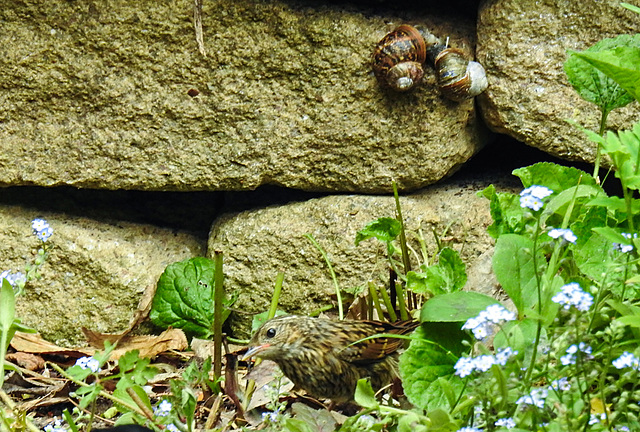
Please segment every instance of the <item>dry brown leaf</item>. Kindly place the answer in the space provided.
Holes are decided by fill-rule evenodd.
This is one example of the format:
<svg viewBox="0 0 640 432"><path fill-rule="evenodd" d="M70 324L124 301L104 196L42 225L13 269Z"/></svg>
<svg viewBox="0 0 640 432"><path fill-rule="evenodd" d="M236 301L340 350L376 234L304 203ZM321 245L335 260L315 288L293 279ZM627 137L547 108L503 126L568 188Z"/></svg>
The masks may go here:
<svg viewBox="0 0 640 432"><path fill-rule="evenodd" d="M175 350L180 351L185 350L188 346L187 338L182 330L178 329L169 329L156 336L132 336L120 341L119 346L111 353L110 360L116 360L128 351L139 350L139 357L154 357L163 352L170 350Z"/></svg>
<svg viewBox="0 0 640 432"><path fill-rule="evenodd" d="M43 339L39 333L30 333L16 332L10 343L13 348L17 351L28 353L41 354L57 354L66 355L72 357L82 357L95 353L95 349L89 348L65 348L56 345Z"/></svg>
<svg viewBox="0 0 640 432"><path fill-rule="evenodd" d="M7 354L5 358L9 361L14 363L26 369L31 371L40 370L44 368L45 362L41 356L23 352L19 352Z"/></svg>

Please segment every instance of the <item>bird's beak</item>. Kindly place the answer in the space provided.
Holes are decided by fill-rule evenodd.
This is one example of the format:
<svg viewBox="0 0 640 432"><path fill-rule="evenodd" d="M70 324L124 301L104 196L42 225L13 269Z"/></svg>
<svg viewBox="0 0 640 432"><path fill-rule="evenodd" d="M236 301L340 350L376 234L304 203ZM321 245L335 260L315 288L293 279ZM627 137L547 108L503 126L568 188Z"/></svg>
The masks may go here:
<svg viewBox="0 0 640 432"><path fill-rule="evenodd" d="M254 356L264 351L270 347L272 345L268 344L262 344L264 345L260 345L249 348L242 358L239 360L244 361L245 361Z"/></svg>

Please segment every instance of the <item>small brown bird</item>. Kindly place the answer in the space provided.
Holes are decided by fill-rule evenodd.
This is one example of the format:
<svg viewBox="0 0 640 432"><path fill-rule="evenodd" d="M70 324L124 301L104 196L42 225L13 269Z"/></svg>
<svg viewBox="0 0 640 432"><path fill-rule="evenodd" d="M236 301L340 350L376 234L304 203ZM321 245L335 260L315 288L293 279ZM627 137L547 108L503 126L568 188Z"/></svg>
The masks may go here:
<svg viewBox="0 0 640 432"><path fill-rule="evenodd" d="M413 321L402 321L394 323L352 320L334 321L329 319L287 315L274 318L264 323L257 331L251 340L244 360L255 355L276 362L284 374L297 386L318 398L328 398L336 402L345 402L353 399L357 381L362 378L369 377L373 388L378 389L390 383L397 374L397 350L403 346L404 340L397 338L381 337L360 341L362 339L382 333L404 335L414 330L420 323Z"/></svg>

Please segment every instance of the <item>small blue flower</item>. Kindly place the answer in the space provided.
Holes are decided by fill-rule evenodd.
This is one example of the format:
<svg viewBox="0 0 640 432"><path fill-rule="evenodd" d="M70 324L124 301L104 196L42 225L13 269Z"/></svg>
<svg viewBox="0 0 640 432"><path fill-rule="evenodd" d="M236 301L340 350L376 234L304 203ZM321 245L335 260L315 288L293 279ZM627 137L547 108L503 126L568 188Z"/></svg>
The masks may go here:
<svg viewBox="0 0 640 432"><path fill-rule="evenodd" d="M516 402L516 404L522 404L535 406L539 408L544 408L545 400L548 395L548 390L545 388L535 388L531 390L530 394L520 397Z"/></svg>
<svg viewBox="0 0 640 432"><path fill-rule="evenodd" d="M169 415L171 411L172 407L172 405L169 401L165 400L162 400L157 407L154 407L154 414L159 417L165 417Z"/></svg>
<svg viewBox="0 0 640 432"><path fill-rule="evenodd" d="M100 369L100 365L98 360L92 357L85 356L85 357L80 358L76 361L75 365L78 366L83 369L89 369L93 372L95 373L99 371Z"/></svg>
<svg viewBox="0 0 640 432"><path fill-rule="evenodd" d="M620 356L620 357L612 361L612 365L618 369L621 369L630 367L636 370L640 370L640 360L632 354L626 351Z"/></svg>
<svg viewBox="0 0 640 432"><path fill-rule="evenodd" d="M61 419L56 418L54 422L49 424L44 427L44 431L47 432L68 432L68 427L63 425Z"/></svg>
<svg viewBox="0 0 640 432"><path fill-rule="evenodd" d="M32 222L32 226L33 232L41 241L46 242L51 235L53 234L53 230L45 219L36 218Z"/></svg>
<svg viewBox="0 0 640 432"><path fill-rule="evenodd" d="M454 366L455 371L456 370L455 374L462 378L463 378L471 374L475 369L475 364L472 357L460 357Z"/></svg>
<svg viewBox="0 0 640 432"><path fill-rule="evenodd" d="M468 427L464 427L459 429L458 428L457 432L481 432L484 430L480 428Z"/></svg>
<svg viewBox="0 0 640 432"><path fill-rule="evenodd" d="M543 206L543 202L542 200L553 193L553 191L545 187L537 185L533 185L523 190L520 194L520 204L522 208L528 208L532 210L536 211L540 210Z"/></svg>
<svg viewBox="0 0 640 432"><path fill-rule="evenodd" d="M501 419L500 419L495 422L495 426L502 427L504 427L508 429L516 428L516 424L513 418L503 418Z"/></svg>
<svg viewBox="0 0 640 432"><path fill-rule="evenodd" d="M497 353L495 355L495 363L504 366L510 358L515 356L518 354L518 350L514 350L510 347L506 347L508 348L499 349Z"/></svg>
<svg viewBox="0 0 640 432"><path fill-rule="evenodd" d="M592 414L590 415L590 419L588 423L589 425L593 425L599 423L604 420L606 420L606 414L602 413L603 414Z"/></svg>
<svg viewBox="0 0 640 432"><path fill-rule="evenodd" d="M593 296L590 294L583 291L578 283L572 282L561 287L561 292L552 297L552 301L561 305L566 310L573 306L580 311L588 311L593 303Z"/></svg>
<svg viewBox="0 0 640 432"><path fill-rule="evenodd" d="M619 250L620 252L625 253L631 252L634 248L635 247L631 244L630 244L613 243L613 247L615 250ZM628 233L621 233L624 238L631 240L633 237L633 239L637 238L637 234L635 232L633 235Z"/></svg>
<svg viewBox="0 0 640 432"><path fill-rule="evenodd" d="M180 432L180 430L172 423L166 425L166 429L170 432Z"/></svg>
<svg viewBox="0 0 640 432"><path fill-rule="evenodd" d="M0 273L0 282L5 279L15 288L22 289L19 287L23 287L26 282L26 276L20 272L12 273L7 270Z"/></svg>
<svg viewBox="0 0 640 432"><path fill-rule="evenodd" d="M569 229L551 228L547 235L555 239L561 238L567 242L575 244L578 237Z"/></svg>
<svg viewBox="0 0 640 432"><path fill-rule="evenodd" d="M566 377L562 377L562 378L553 381L550 385L551 388L556 391L566 391L570 389L571 388L571 384L570 383Z"/></svg>
<svg viewBox="0 0 640 432"><path fill-rule="evenodd" d="M592 348L584 343L585 342L580 342L578 345L574 344L567 348L566 352L567 354L561 357L561 364L567 366L565 365L575 364L577 359L577 353L579 352L583 354L586 359L592 358L591 354L592 352Z"/></svg>
<svg viewBox="0 0 640 432"><path fill-rule="evenodd" d="M514 313L509 311L500 304L492 304L482 311L475 317L468 319L462 327L463 330L472 330L474 337L478 340L482 340L494 334L496 329L505 322L515 320L516 316Z"/></svg>

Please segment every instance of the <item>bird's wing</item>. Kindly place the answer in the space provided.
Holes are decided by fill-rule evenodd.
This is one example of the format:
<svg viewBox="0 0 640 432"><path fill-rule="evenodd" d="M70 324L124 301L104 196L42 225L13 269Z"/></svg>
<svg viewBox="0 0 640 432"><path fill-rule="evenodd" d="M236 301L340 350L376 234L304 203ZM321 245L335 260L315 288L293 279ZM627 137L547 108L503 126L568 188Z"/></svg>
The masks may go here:
<svg viewBox="0 0 640 432"><path fill-rule="evenodd" d="M383 336L375 337L368 339L364 338L381 334L395 334L402 335L412 332L419 324L419 322L413 321L401 321L394 323L371 321L361 321L362 325L355 327L353 332L353 336L350 343L339 352L338 356L344 360L354 363L361 364L371 363L381 361L387 356L395 352L404 345L405 339Z"/></svg>

